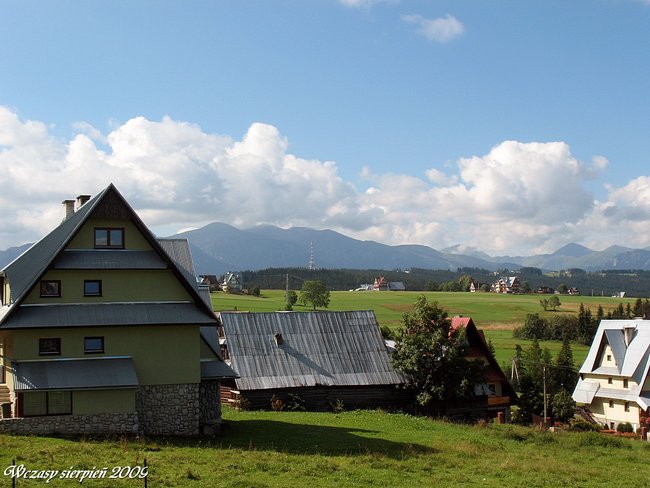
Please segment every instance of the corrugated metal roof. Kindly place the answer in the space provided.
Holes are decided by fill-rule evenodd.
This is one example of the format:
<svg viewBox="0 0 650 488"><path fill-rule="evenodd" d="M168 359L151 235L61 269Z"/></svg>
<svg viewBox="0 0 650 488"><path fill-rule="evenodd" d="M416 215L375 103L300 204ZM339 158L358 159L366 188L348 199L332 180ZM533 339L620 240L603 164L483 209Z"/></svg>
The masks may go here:
<svg viewBox="0 0 650 488"><path fill-rule="evenodd" d="M216 324L209 326L200 326L200 334L202 338L205 342L212 350L217 356L221 358L221 351L220 344L217 332Z"/></svg>
<svg viewBox="0 0 650 488"><path fill-rule="evenodd" d="M349 312L320 312L298 313L293 312L259 313L240 313L224 312L220 314L233 369L242 377L236 381L238 389L263 389L322 385L327 386L349 386L402 384L405 378L393 368L373 311L353 311ZM275 339L275 334L281 334L282 344L278 346Z"/></svg>
<svg viewBox="0 0 650 488"><path fill-rule="evenodd" d="M158 238L157 240L163 249L172 260L196 282L196 275L188 240L181 238Z"/></svg>
<svg viewBox="0 0 650 488"><path fill-rule="evenodd" d="M612 351L617 367L620 371L623 365L625 359L626 353L626 346L624 341L624 337L622 331L618 329L610 329L605 331L605 336L608 343Z"/></svg>
<svg viewBox="0 0 650 488"><path fill-rule="evenodd" d="M59 269L167 269L167 263L154 251L130 250L85 250L67 249L58 255L53 264L54 268Z"/></svg>
<svg viewBox="0 0 650 488"><path fill-rule="evenodd" d="M600 387L600 383L593 381L586 381L579 379L576 387L574 391L572 396L573 400L580 403L589 404L591 403L595 395L598 391Z"/></svg>
<svg viewBox="0 0 650 488"><path fill-rule="evenodd" d="M139 385L132 357L104 357L89 359L66 359L27 361L15 363L15 391L50 390L96 389L113 388L134 388Z"/></svg>
<svg viewBox="0 0 650 488"><path fill-rule="evenodd" d="M238 376L222 359L212 359L210 360L201 360L200 364L201 372L201 379L215 379L238 378Z"/></svg>
<svg viewBox="0 0 650 488"><path fill-rule="evenodd" d="M91 326L152 325L164 325L185 324L200 325L215 324L215 319L209 317L192 303L96 303L92 304L69 304L41 306L21 306L3 327L8 329Z"/></svg>

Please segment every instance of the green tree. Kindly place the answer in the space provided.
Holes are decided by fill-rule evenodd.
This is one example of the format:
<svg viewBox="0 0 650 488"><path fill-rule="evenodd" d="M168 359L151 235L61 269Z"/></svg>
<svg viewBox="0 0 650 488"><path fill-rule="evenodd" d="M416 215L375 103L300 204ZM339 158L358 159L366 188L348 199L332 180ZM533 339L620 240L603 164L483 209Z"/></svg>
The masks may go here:
<svg viewBox="0 0 650 488"><path fill-rule="evenodd" d="M522 289L523 293L528 294L532 293L531 292L531 288L527 280L522 283Z"/></svg>
<svg viewBox="0 0 650 488"><path fill-rule="evenodd" d="M573 418L575 410L575 403L570 393L565 389L561 389L552 396L551 405L553 417L562 422L566 422L572 418Z"/></svg>
<svg viewBox="0 0 650 488"><path fill-rule="evenodd" d="M461 288L461 291L468 292L470 291L470 288L473 281L471 277L467 274L463 274L458 280L458 282Z"/></svg>
<svg viewBox="0 0 650 488"><path fill-rule="evenodd" d="M548 300L548 306L551 310L555 311L561 304L559 297L556 295L552 295Z"/></svg>
<svg viewBox="0 0 650 488"><path fill-rule="evenodd" d="M564 389L568 391L573 391L578 379L578 374L575 369L571 347L569 341L565 339L559 352L553 368L551 368L551 388L556 392Z"/></svg>
<svg viewBox="0 0 650 488"><path fill-rule="evenodd" d="M318 307L328 308L330 300L330 292L322 281L318 280L310 280L304 282L300 292L300 296L299 299L302 304L312 306L314 311Z"/></svg>
<svg viewBox="0 0 650 488"><path fill-rule="evenodd" d="M394 366L408 376L409 380L408 386L414 393L417 406L428 414L441 415L445 413L447 405L457 400L472 397L474 383L480 383L483 378L483 365L478 361L468 360L464 329L453 330L446 310L440 307L437 302L429 303L424 295L420 295L411 312L403 314L403 328L399 328L396 345L396 350L392 358Z"/></svg>
<svg viewBox="0 0 650 488"><path fill-rule="evenodd" d="M567 294L568 292L568 288L566 284L563 283L559 285L557 289L560 294Z"/></svg>

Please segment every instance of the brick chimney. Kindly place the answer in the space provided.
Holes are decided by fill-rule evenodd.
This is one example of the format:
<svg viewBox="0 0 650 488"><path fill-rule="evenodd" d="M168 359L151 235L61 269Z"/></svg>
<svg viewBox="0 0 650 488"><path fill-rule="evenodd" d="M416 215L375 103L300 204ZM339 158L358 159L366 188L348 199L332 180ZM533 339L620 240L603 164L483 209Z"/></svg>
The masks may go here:
<svg viewBox="0 0 650 488"><path fill-rule="evenodd" d="M68 219L75 211L75 200L67 199L62 202L65 212L64 217L64 221Z"/></svg>
<svg viewBox="0 0 650 488"><path fill-rule="evenodd" d="M83 206L84 204L88 202L91 197L90 195L80 195L77 197L76 204L77 202L76 208L77 210Z"/></svg>

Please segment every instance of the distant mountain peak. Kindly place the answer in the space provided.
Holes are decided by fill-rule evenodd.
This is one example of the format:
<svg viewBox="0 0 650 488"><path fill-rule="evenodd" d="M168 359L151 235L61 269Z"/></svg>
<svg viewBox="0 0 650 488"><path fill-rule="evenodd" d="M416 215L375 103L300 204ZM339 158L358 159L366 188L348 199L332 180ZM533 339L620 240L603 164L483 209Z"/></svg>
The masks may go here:
<svg viewBox="0 0 650 488"><path fill-rule="evenodd" d="M582 245L575 243L569 243L552 253L553 256L579 257L581 257L593 253L594 251Z"/></svg>

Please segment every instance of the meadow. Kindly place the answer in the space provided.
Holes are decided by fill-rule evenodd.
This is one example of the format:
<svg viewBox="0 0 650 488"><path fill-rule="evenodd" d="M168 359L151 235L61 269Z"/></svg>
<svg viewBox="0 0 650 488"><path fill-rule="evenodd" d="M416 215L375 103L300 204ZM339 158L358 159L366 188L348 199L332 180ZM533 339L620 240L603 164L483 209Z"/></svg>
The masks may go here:
<svg viewBox="0 0 650 488"><path fill-rule="evenodd" d="M523 323L527 314L538 313L545 318L560 313L577 315L581 302L595 314L600 304L606 312L614 309L620 302L633 304L634 299L627 299L593 296L560 296L561 306L555 311L544 311L539 303L541 295L514 295L487 293L437 292L363 292L333 291L328 310L373 310L380 325L384 325L396 330L400 327L403 313L410 311L418 295L424 294L430 302L436 301L449 312L449 316L460 315L472 317L478 328L484 330L485 335L495 346L497 362L503 365L509 365L515 353L517 343L525 348L532 342L524 339L513 339L512 330ZM235 310L256 312L282 310L285 305L285 293L281 290L263 290L260 297L228 294L222 292L212 293L213 307L215 311ZM579 367L584 360L588 351L588 345L572 344L575 365ZM540 341L541 346L548 348L554 358L562 345L557 341ZM297 304L293 310L306 311L311 309Z"/></svg>
<svg viewBox="0 0 650 488"><path fill-rule="evenodd" d="M13 460L31 470L99 469L117 466L142 466L146 457L149 470L149 487L282 487L451 486L522 487L567 486L577 487L620 486L625 472L625 486L650 486L649 443L594 433L551 433L525 427L489 424L464 425L381 411L356 411L337 413L277 412L243 412L224 408L224 428L217 437L196 439L156 438L72 439L0 435L0 464L5 468ZM143 486L142 480L85 479L83 486L98 487L121 486ZM75 486L79 481L54 479L48 484L35 480L18 480L17 486ZM8 477L3 475L2 486L11 486Z"/></svg>

